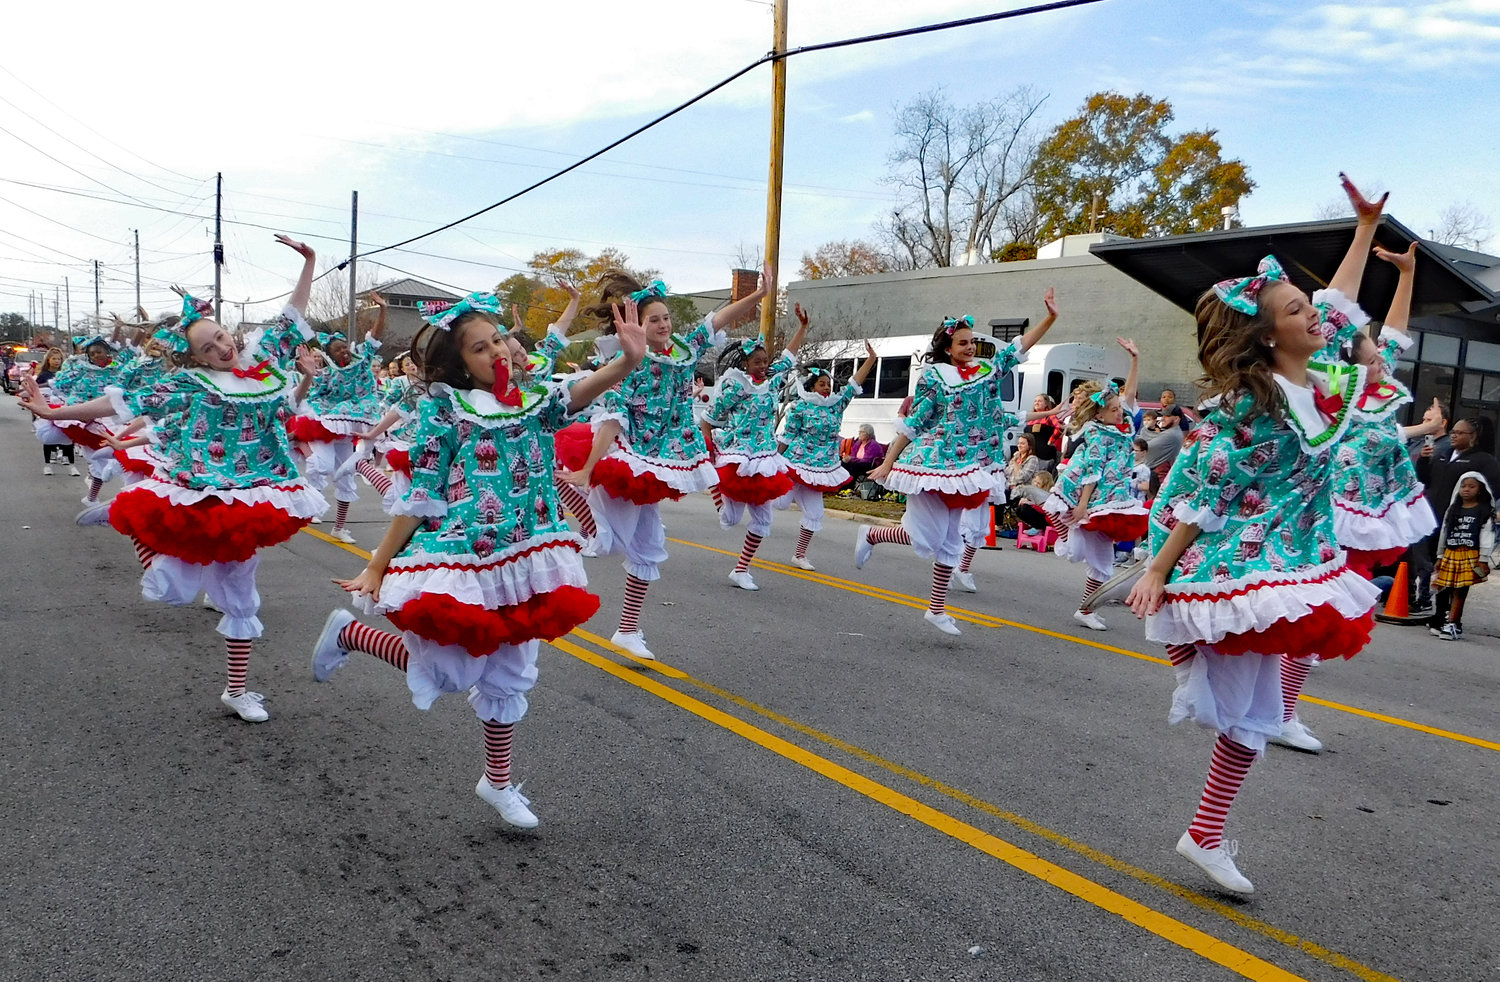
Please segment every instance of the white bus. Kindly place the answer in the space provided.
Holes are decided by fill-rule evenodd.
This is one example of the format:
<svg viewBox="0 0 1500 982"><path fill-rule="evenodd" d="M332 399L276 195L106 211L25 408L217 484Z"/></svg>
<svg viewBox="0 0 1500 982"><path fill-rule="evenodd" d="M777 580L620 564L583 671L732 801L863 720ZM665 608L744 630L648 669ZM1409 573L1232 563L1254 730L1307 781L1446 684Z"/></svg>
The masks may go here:
<svg viewBox="0 0 1500 982"><path fill-rule="evenodd" d="M1110 380L1122 385L1129 369L1129 356L1117 346L1106 347L1082 343L1036 344L1022 363L1002 382L1003 407L1019 416L1030 411L1036 395L1047 394L1062 403L1079 383L1095 380ZM895 434L894 425L901 403L914 391L932 335L926 334L871 339L878 358L876 370L864 387L864 394L854 399L844 418L841 436L856 436L860 424L871 423L878 441L888 444ZM829 369L838 385L847 380L864 356L863 341L825 342L804 361ZM997 347L994 338L980 333L977 337L980 357L992 357ZM1013 442L1015 434L1008 434L1007 443Z"/></svg>

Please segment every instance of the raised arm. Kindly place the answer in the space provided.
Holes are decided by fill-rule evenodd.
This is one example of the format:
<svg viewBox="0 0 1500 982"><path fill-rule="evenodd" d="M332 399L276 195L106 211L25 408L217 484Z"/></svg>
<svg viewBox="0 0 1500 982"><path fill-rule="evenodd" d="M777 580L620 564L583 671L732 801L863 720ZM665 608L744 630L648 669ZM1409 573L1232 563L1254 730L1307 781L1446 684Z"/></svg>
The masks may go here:
<svg viewBox="0 0 1500 982"><path fill-rule="evenodd" d="M554 331L565 337L570 331L579 309L581 296L580 292L570 281L559 279L556 285L569 295L569 301L561 315L550 325L549 330Z"/></svg>
<svg viewBox="0 0 1500 982"><path fill-rule="evenodd" d="M1338 269L1329 284L1329 288L1338 290L1352 300L1356 299L1376 230L1382 215L1389 191L1373 202L1365 198L1342 171L1340 177L1341 184L1355 211L1358 221L1353 239Z"/></svg>
<svg viewBox="0 0 1500 982"><path fill-rule="evenodd" d="M304 264L296 284L293 289L288 305L304 315L310 298L316 259L315 251L304 243L294 240L282 233L275 236L276 241L292 249L304 258Z"/></svg>
<svg viewBox="0 0 1500 982"><path fill-rule="evenodd" d="M1044 303L1047 313L1041 322L1021 336L1018 342L1019 350L1024 353L1041 340L1056 321L1058 310L1055 300L1055 293L1053 288L1049 287L1044 295Z"/></svg>
<svg viewBox="0 0 1500 982"><path fill-rule="evenodd" d="M86 402L63 406L53 407L48 403L33 378L27 377L22 379L22 392L20 403L25 409L42 418L78 421L86 422L114 415L115 411L112 401L107 395Z"/></svg>
<svg viewBox="0 0 1500 982"><path fill-rule="evenodd" d="M866 339L865 348L867 353L866 357L856 369L850 381L862 386L873 370L878 360L876 353L870 342Z"/></svg>
<svg viewBox="0 0 1500 982"><path fill-rule="evenodd" d="M377 342L383 340L383 335L387 325L388 315L388 308L387 301L377 291L373 291L369 294L370 300L377 306L377 316L375 325L369 330L368 337L375 339Z"/></svg>
<svg viewBox="0 0 1500 982"><path fill-rule="evenodd" d="M765 297L769 295L774 296L775 278L769 267L765 267L762 271L756 290L737 301L731 303L712 314L712 325L726 324L732 324L748 314Z"/></svg>
<svg viewBox="0 0 1500 982"><path fill-rule="evenodd" d="M1139 353L1138 348L1133 340L1122 338L1117 338L1117 343L1129 353L1131 358L1131 365L1121 395L1122 404L1128 403L1134 405L1137 399L1138 391L1139 365Z"/></svg>
<svg viewBox="0 0 1500 982"><path fill-rule="evenodd" d="M801 308L799 303L794 306L794 313L799 323L799 327L785 347L787 353L795 356L804 342L809 328L810 321L808 316Z"/></svg>
<svg viewBox="0 0 1500 982"><path fill-rule="evenodd" d="M1391 252L1379 246L1375 246L1373 250L1376 257L1397 267L1399 271L1398 280L1389 311L1384 321L1384 327L1403 332L1408 329L1413 292L1417 244L1415 240L1404 253Z"/></svg>

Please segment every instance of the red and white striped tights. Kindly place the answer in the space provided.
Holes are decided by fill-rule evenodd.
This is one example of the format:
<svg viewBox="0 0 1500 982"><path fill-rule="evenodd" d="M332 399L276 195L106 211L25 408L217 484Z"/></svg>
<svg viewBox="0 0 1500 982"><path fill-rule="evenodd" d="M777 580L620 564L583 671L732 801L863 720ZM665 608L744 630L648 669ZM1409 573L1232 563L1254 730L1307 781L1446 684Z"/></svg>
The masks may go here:
<svg viewBox="0 0 1500 982"><path fill-rule="evenodd" d="M626 593L618 629L619 633L632 634L640 631L639 618L650 583L627 574Z"/></svg>
<svg viewBox="0 0 1500 982"><path fill-rule="evenodd" d="M383 497L388 493L392 485L392 480L371 459L363 459L356 464L355 471L366 479L377 493Z"/></svg>
<svg viewBox="0 0 1500 982"><path fill-rule="evenodd" d="M586 496L582 490L575 485L560 478L554 478L554 485L559 496L565 507L578 519L582 535L591 538L597 534L597 527Z"/></svg>
<svg viewBox="0 0 1500 982"><path fill-rule="evenodd" d="M352 621L340 632L337 642L341 648L371 654L405 673L409 657L409 651L400 635L371 628L358 621Z"/></svg>

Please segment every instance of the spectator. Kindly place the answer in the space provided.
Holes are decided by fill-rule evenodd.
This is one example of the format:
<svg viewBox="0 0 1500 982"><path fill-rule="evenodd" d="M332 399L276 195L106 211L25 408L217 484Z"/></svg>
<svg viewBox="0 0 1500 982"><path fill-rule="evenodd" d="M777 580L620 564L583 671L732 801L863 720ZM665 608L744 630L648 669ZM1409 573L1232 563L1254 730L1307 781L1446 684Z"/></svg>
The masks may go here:
<svg viewBox="0 0 1500 982"><path fill-rule="evenodd" d="M1189 425L1179 406L1177 405L1174 390L1165 387L1160 394L1161 417L1175 416L1175 423L1179 430L1184 433L1189 429Z"/></svg>
<svg viewBox="0 0 1500 982"><path fill-rule="evenodd" d="M1157 489L1168 474L1184 443L1184 432L1180 425L1181 417L1175 404L1160 412L1157 430L1147 436L1148 447L1144 463L1151 473L1150 497L1154 497Z"/></svg>
<svg viewBox="0 0 1500 982"><path fill-rule="evenodd" d="M1060 447L1061 422L1055 414L1027 424L1023 432L1031 437L1033 451L1041 460L1044 466L1051 467L1057 458ZM1033 400L1033 412L1047 412L1056 408L1057 403L1049 394L1040 394Z"/></svg>
<svg viewBox="0 0 1500 982"><path fill-rule="evenodd" d="M1047 500L1056 481L1050 471L1041 470L1033 477L1030 484L1017 488L1016 511L1018 522L1032 529L1045 529L1048 525L1047 518L1040 508L1041 504Z"/></svg>
<svg viewBox="0 0 1500 982"><path fill-rule="evenodd" d="M1006 476L1008 485L1013 488L1020 488L1030 483L1032 479L1043 467L1042 459L1037 451L1034 436L1029 432L1020 434L1016 448L1010 460L1006 465Z"/></svg>
<svg viewBox="0 0 1500 982"><path fill-rule="evenodd" d="M857 438L851 444L849 454L842 458L842 463L851 476L851 484L856 484L867 475L869 471L881 463L885 454L885 447L875 440L874 428L869 424L860 424Z"/></svg>
<svg viewBox="0 0 1500 982"><path fill-rule="evenodd" d="M1153 479L1154 475L1147 463L1150 445L1148 440L1138 436L1133 442L1136 464L1132 469L1131 480L1131 488L1136 497L1143 502L1154 496Z"/></svg>

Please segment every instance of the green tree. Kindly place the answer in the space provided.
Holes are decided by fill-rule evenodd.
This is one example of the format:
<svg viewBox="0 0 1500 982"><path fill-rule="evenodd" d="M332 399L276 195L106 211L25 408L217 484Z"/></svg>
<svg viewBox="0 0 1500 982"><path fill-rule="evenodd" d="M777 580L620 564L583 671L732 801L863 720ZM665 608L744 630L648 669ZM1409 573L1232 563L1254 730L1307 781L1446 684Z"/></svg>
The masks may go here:
<svg viewBox="0 0 1500 982"><path fill-rule="evenodd" d="M1224 207L1234 205L1255 187L1242 160L1224 159L1216 130L1192 131L1175 136L1167 133L1174 116L1170 103L1139 93L1129 97L1116 92L1099 92L1088 97L1077 115L1056 126L1041 143L1033 172L1040 241L1096 229L1139 238L1204 231L1217 227Z"/></svg>

